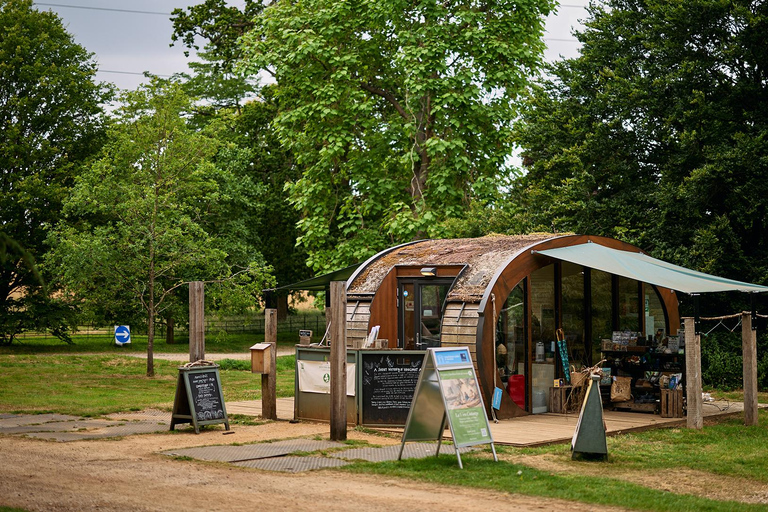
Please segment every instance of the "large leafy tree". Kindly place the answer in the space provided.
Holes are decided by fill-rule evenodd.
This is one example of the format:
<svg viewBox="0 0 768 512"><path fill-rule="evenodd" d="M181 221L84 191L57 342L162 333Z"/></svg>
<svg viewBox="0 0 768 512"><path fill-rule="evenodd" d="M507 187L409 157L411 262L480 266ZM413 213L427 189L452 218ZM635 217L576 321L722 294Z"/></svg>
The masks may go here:
<svg viewBox="0 0 768 512"><path fill-rule="evenodd" d="M63 200L80 165L100 148L104 118L100 104L109 98L110 90L94 81L96 66L91 54L76 43L55 14L34 10L31 0L0 0L0 170L0 232L8 247L0 261L0 344L10 343L22 331L46 326L60 333L62 310L47 298L34 265L27 264L33 259L39 259L44 251L46 228L57 221Z"/></svg>
<svg viewBox="0 0 768 512"><path fill-rule="evenodd" d="M154 80L151 85L123 95L123 103L99 159L78 178L71 195L65 203L65 220L51 238L54 249L49 260L61 268L61 278L67 289L86 305L100 308L104 314L114 320L120 314L143 312L148 332L147 375L153 375L154 325L180 286L189 281L226 279L239 274L245 293L258 292L267 279L264 267L258 261L258 253L238 236L244 229L234 209L246 207L249 185L230 171L240 161L237 149L228 146L209 133L190 130L185 119L192 105L178 84ZM230 153L220 158L228 164L215 165L212 158L221 153Z"/></svg>
<svg viewBox="0 0 768 512"><path fill-rule="evenodd" d="M572 231L616 236L651 250L658 256L709 272L757 282L768 282L768 233L763 226L768 214L768 145L768 47L768 6L764 2L705 0L662 2L642 0L611 0L592 6L585 30L577 35L583 45L580 57L552 65L549 79L533 90L518 137L527 163L527 175L516 183L512 202L517 205L516 222L528 229Z"/></svg>
<svg viewBox="0 0 768 512"><path fill-rule="evenodd" d="M247 70L254 73L267 69L276 78L279 110L276 123L282 142L291 150L304 175L290 187L293 202L302 215L300 243L307 248L314 269L329 269L356 262L386 245L426 235L443 218L461 218L471 202L495 187L511 150L509 131L514 99L539 64L542 48L543 17L551 11L555 3L547 0L466 2L335 0L311 0L300 2L277 0L254 18L254 29L243 38Z"/></svg>
<svg viewBox="0 0 768 512"><path fill-rule="evenodd" d="M189 49L195 49L200 60L188 63L193 73L186 76L187 80L185 87L196 97L204 99L203 103L198 104L198 111L214 114L222 108L239 108L246 97L253 96L256 90L255 79L245 77L235 71L234 67L241 57L242 52L237 43L237 39L253 27L252 18L263 9L263 5L253 0L244 0L242 7L230 5L224 0L206 0L199 4L173 10L172 15L173 30L172 39L174 44L179 43ZM206 41L203 47L198 44L202 41Z"/></svg>
<svg viewBox="0 0 768 512"><path fill-rule="evenodd" d="M205 100L196 104L197 122L202 125L217 121L228 130L220 136L236 144L245 163L236 167L234 171L243 173L244 178L258 185L258 201L262 207L239 210L238 217L247 220L248 231L242 235L258 247L264 258L273 269L278 284L282 285L308 278L311 270L305 265L306 253L302 246L296 246L298 213L289 202L285 185L301 176L289 150L280 143L272 123L278 111L274 84L255 88L253 78L237 73L234 68L243 53L237 42L238 38L254 26L252 19L262 8L262 4L247 0L241 8L228 5L222 0L207 0L201 4L174 10L174 29L173 40L200 51L199 41L206 41L202 50L206 60L202 64L190 63L193 73L184 84L185 88ZM286 294L278 296L278 318L287 315L288 302Z"/></svg>

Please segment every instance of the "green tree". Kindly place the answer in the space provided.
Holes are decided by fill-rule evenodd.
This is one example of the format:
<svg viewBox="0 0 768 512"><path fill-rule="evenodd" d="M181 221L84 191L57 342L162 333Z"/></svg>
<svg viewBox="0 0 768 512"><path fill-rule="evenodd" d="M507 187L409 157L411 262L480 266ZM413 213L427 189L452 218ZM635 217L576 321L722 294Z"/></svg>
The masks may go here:
<svg viewBox="0 0 768 512"><path fill-rule="evenodd" d="M58 220L62 201L80 165L99 149L102 142L104 116L100 104L109 98L109 88L94 82L96 67L91 54L76 43L55 14L34 10L31 0L0 0L0 125L0 229L4 234L6 251L0 261L0 344L10 344L18 334L26 330L49 327L63 334L61 319L67 309L48 299L35 266L27 263L40 259L45 250L46 228Z"/></svg>
<svg viewBox="0 0 768 512"><path fill-rule="evenodd" d="M289 150L281 144L273 125L278 109L274 84L256 88L248 78L236 72L234 67L242 52L236 40L253 26L252 17L262 9L262 5L248 0L241 10L220 0L208 0L202 4L174 10L174 41L199 50L197 43L204 39L204 64L190 63L193 74L183 85L189 92L206 100L196 108L198 124L203 125L213 122L220 122L230 130L219 135L241 147L241 157L248 162L233 168L233 172L243 172L245 178L259 185L256 201L262 207L242 209L238 218L247 219L248 231L242 235L259 248L267 263L273 268L277 283L282 285L308 278L311 271L306 265L306 251L296 244L298 213L289 202L285 184L300 178L300 173ZM288 295L279 295L278 300L278 318L283 318L288 312Z"/></svg>
<svg viewBox="0 0 768 512"><path fill-rule="evenodd" d="M527 175L516 182L510 203L517 205L516 221L528 229L571 231L614 236L651 250L657 256L708 272L756 282L768 282L768 235L763 224L768 215L768 183L765 179L768 162L768 50L764 42L768 36L768 5L762 2L705 0L670 2L611 0L591 7L585 30L577 35L583 46L579 57L554 64L548 72L554 78L533 89L518 136L527 163Z"/></svg>
<svg viewBox="0 0 768 512"><path fill-rule="evenodd" d="M304 175L289 187L294 204L301 213L299 242L307 248L314 269L330 269L361 260L381 247L424 235L443 218L461 218L470 202L494 189L511 151L509 135L510 120L514 117L513 101L541 61L543 18L555 7L552 1L511 2L503 0L485 2L441 3L428 0L414 2L313 0L298 2L278 0L254 18L255 28L243 38L246 53L244 69L254 73L267 69L276 78L279 110L276 122L281 140L292 152Z"/></svg>
<svg viewBox="0 0 768 512"><path fill-rule="evenodd" d="M242 8L228 5L225 0L206 0L202 3L184 8L177 8L172 11L173 32L172 37L173 44L180 43L188 49L194 49L201 60L189 62L192 75L184 75L186 79L185 87L191 95L206 100L198 106L198 110L211 116L223 108L239 108L246 97L253 96L256 91L255 81L236 72L234 68L242 53L237 43L238 38L253 27L252 18L262 10L263 5L252 0L245 0ZM200 39L206 41L203 49L199 45Z"/></svg>
<svg viewBox="0 0 768 512"><path fill-rule="evenodd" d="M255 294L268 279L265 267L258 262L258 254L229 236L238 229L238 220L227 212L237 202L243 185L227 167L212 164L213 156L229 148L210 133L190 130L185 119L192 105L178 84L155 80L151 85L125 94L107 142L98 160L79 177L64 207L65 220L51 239L55 247L50 261L59 266L65 288L87 304L96 304L109 314L142 311L146 320L148 339L147 376L154 375L153 356L155 321L171 303L175 292L181 285L194 280L219 280L238 274L245 294ZM254 260L238 267L246 255Z"/></svg>

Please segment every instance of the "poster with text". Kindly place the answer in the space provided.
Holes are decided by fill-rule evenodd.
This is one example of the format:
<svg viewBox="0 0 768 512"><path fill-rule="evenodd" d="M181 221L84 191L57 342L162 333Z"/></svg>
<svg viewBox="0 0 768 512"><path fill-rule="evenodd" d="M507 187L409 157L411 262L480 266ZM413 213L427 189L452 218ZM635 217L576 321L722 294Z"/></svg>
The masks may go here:
<svg viewBox="0 0 768 512"><path fill-rule="evenodd" d="M472 368L465 369L439 370L440 385L445 402L448 415L451 423L455 444L459 446L492 442L488 423L475 374Z"/></svg>

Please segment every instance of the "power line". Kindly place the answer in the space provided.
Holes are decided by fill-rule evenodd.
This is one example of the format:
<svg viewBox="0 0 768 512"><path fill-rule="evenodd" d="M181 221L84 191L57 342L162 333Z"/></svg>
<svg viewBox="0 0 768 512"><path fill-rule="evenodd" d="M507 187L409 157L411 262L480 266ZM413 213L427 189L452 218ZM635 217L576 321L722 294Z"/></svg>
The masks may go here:
<svg viewBox="0 0 768 512"><path fill-rule="evenodd" d="M143 72L120 71L114 70L108 70L98 69L97 72L104 73L120 74L129 75L144 76ZM171 78L173 75L165 75L150 73L152 75L163 78Z"/></svg>
<svg viewBox="0 0 768 512"><path fill-rule="evenodd" d="M53 7L68 8L88 10L117 12L124 13L142 14L155 15L170 16L173 14L163 12L135 10L112 8L85 6L72 5L51 3L35 2L35 5Z"/></svg>

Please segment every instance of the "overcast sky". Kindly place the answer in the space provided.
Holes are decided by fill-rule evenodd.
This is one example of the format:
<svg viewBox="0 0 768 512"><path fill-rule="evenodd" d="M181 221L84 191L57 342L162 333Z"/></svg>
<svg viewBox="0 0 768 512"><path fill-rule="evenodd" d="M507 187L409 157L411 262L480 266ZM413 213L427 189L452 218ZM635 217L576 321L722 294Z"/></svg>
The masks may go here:
<svg viewBox="0 0 768 512"><path fill-rule="evenodd" d="M54 10L63 20L65 25L76 41L95 55L100 71L97 76L99 80L111 82L124 89L134 89L145 80L142 74L145 70L162 77L189 70L183 47L179 45L170 48L172 28L169 15L174 8L203 3L189 0L53 0L36 2L38 10ZM579 46L571 34L574 26L580 26L579 21L587 16L584 7L589 0L565 0L557 14L548 18L545 40L549 48L544 56L549 60L557 59L561 55L567 57L576 56ZM243 0L229 0L230 5L244 5Z"/></svg>

